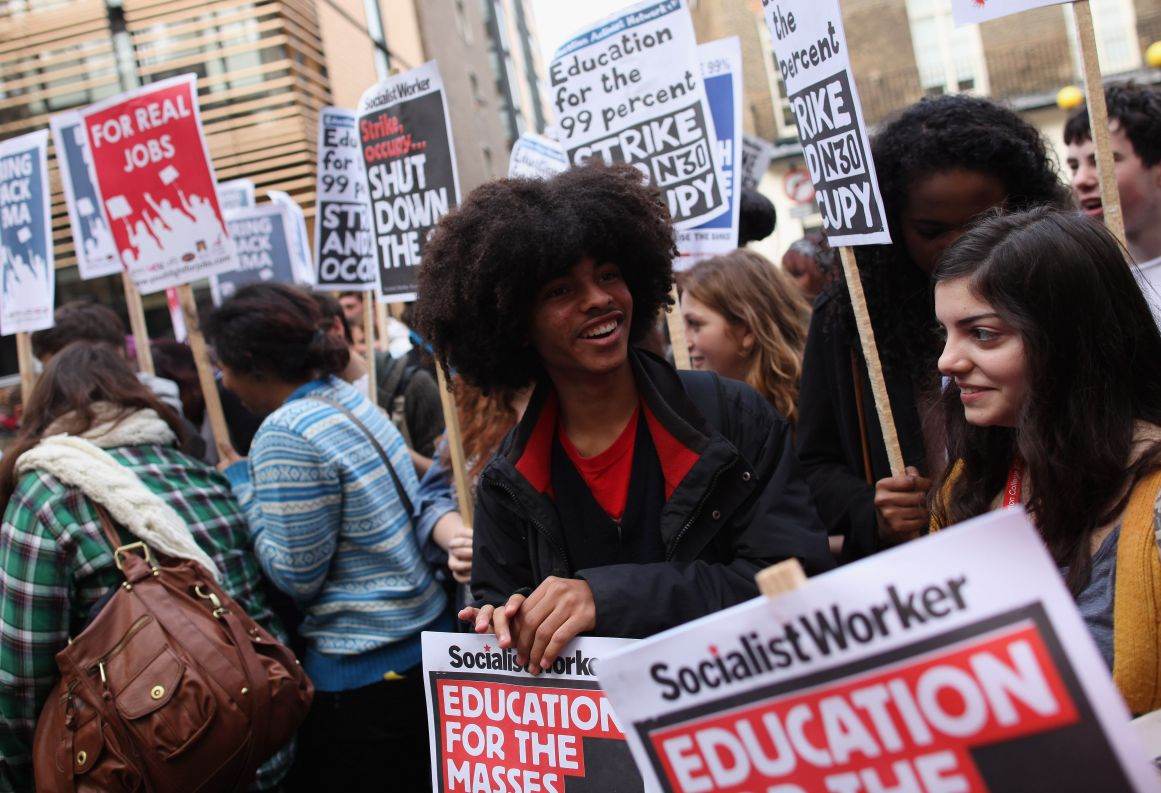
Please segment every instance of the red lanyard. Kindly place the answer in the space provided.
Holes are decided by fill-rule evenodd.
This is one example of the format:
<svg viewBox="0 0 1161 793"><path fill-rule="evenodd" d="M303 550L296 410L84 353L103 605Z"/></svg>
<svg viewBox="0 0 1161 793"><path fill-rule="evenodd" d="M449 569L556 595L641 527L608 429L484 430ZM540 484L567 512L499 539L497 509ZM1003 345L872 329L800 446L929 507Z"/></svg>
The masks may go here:
<svg viewBox="0 0 1161 793"><path fill-rule="evenodd" d="M1008 476L1003 498L1003 508L1019 505L1022 503L1022 482L1023 470L1022 463L1019 459L1015 459L1012 464Z"/></svg>

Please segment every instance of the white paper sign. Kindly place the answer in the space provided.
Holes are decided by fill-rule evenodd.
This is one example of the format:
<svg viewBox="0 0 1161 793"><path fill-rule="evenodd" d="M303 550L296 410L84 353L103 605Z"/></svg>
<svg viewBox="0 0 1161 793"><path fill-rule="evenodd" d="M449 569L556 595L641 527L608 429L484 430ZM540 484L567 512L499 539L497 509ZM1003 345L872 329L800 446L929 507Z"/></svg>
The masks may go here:
<svg viewBox="0 0 1161 793"><path fill-rule="evenodd" d="M810 171L825 232L832 246L890 243L890 238L856 85L851 66L838 0L780 0L765 3L765 18L771 33L778 68L786 85L806 163Z"/></svg>
<svg viewBox="0 0 1161 793"><path fill-rule="evenodd" d="M596 156L608 163L624 162L637 166L665 195L676 228L695 226L721 213L728 202L714 135L713 122L701 77L692 22L685 0L646 0L586 28L558 49L549 68L549 91L561 136L561 143L574 166Z"/></svg>
<svg viewBox="0 0 1161 793"><path fill-rule="evenodd" d="M510 155L508 173L508 178L534 178L547 179L568 169L568 158L558 142L549 138L533 133L523 133L514 145Z"/></svg>
<svg viewBox="0 0 1161 793"><path fill-rule="evenodd" d="M500 650L493 635L423 632L422 637L424 679L427 698L433 790L442 793L538 791L542 793L566 793L570 790L588 790L606 793L640 793L643 785L621 730L595 676L604 656L630 644L632 640L584 637L567 644L550 670L534 677L515 664L515 650Z"/></svg>
<svg viewBox="0 0 1161 793"><path fill-rule="evenodd" d="M55 283L54 252L51 230L50 190L48 182L47 160L48 130L40 130L0 142L0 335L41 330L52 326Z"/></svg>
<svg viewBox="0 0 1161 793"><path fill-rule="evenodd" d="M1129 726L1127 711L1056 567L1021 509L995 513L815 578L799 589L774 598L761 597L662 634L605 658L599 677L614 705L644 774L664 791L776 791L780 793L817 793L879 791L1157 791L1161 786Z"/></svg>
<svg viewBox="0 0 1161 793"><path fill-rule="evenodd" d="M256 206L256 190L255 183L249 179L238 179L219 183L217 189L220 204L223 211L252 207Z"/></svg>
<svg viewBox="0 0 1161 793"><path fill-rule="evenodd" d="M293 220L285 208L277 204L264 204L259 206L240 208L226 213L227 224L236 250L236 267L228 272L215 274L210 278L213 301L216 306L234 294L240 287L253 283L267 282L289 284L294 283L294 245L291 230Z"/></svg>
<svg viewBox="0 0 1161 793"><path fill-rule="evenodd" d="M305 218L305 214L300 205L288 194L282 191L271 190L267 192L268 199L287 213L290 224L290 231L293 243L292 247L294 283L311 286L315 283L315 270Z"/></svg>
<svg viewBox="0 0 1161 793"><path fill-rule="evenodd" d="M952 4L953 19L957 25L977 23L1045 6L1061 4L1069 0L951 0Z"/></svg>
<svg viewBox="0 0 1161 793"><path fill-rule="evenodd" d="M679 271L687 269L702 259L727 253L737 248L740 197L741 191L738 179L740 172L742 115L742 59L740 39L731 37L699 45L698 52L701 62L701 72L713 120L726 191L728 210L696 227L676 230L676 237L679 256L674 262L674 268Z"/></svg>
<svg viewBox="0 0 1161 793"><path fill-rule="evenodd" d="M743 189L757 190L760 183L769 168L774 152L774 146L763 139L749 135L743 135L742 146L742 166L741 185Z"/></svg>
<svg viewBox="0 0 1161 793"><path fill-rule="evenodd" d="M92 173L92 164L85 134L78 113L70 111L50 117L52 136L65 197L80 277L85 280L119 273L123 267L103 214L99 210L99 201Z"/></svg>
<svg viewBox="0 0 1161 793"><path fill-rule="evenodd" d="M373 251L367 187L354 110L328 107L320 110L318 136L315 231L315 260L318 266L315 281L317 289L340 291L371 291L377 288L378 271Z"/></svg>

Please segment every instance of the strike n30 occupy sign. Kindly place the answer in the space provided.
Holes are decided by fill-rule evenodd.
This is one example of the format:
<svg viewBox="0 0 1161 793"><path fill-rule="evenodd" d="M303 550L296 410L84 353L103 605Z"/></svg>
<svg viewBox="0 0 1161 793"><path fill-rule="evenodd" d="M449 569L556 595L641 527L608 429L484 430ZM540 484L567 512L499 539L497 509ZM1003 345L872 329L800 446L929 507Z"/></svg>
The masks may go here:
<svg viewBox="0 0 1161 793"><path fill-rule="evenodd" d="M419 263L429 234L440 219L459 203L459 187L448 110L437 63L433 61L408 72L391 77L367 90L360 100L358 114L359 135L369 190L374 246L379 265L379 286L382 296L395 301L414 299Z"/></svg>
<svg viewBox="0 0 1161 793"><path fill-rule="evenodd" d="M890 238L848 52L838 0L763 0L765 19L770 30L779 71L785 83L807 166L810 172L823 225L831 246L890 243Z"/></svg>
<svg viewBox="0 0 1161 793"><path fill-rule="evenodd" d="M566 646L550 670L533 677L515 663L515 650L501 650L492 636L424 632L422 638L434 791L438 793L579 793L584 790L605 793L641 793L643 784L605 694L595 679L601 660L609 653L632 642L623 639L579 638Z"/></svg>
<svg viewBox="0 0 1161 793"><path fill-rule="evenodd" d="M577 166L596 156L608 163L628 163L638 167L665 195L676 228L695 226L724 212L727 201L710 110L704 88L691 18L683 0L641 3L586 29L558 49L549 68L550 91L568 161Z"/></svg>
<svg viewBox="0 0 1161 793"><path fill-rule="evenodd" d="M1022 510L993 514L808 581L802 588L773 598L758 598L603 658L599 679L613 702L644 774L664 791L806 793L1049 791L1157 791L1157 777L1130 731L1127 710L1055 566Z"/></svg>

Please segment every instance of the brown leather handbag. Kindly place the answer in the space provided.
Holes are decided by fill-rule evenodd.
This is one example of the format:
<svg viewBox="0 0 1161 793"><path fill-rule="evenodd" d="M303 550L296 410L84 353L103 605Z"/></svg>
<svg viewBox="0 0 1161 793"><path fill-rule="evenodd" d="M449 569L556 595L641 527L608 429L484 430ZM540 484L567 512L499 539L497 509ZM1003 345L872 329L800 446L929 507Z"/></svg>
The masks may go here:
<svg viewBox="0 0 1161 793"><path fill-rule="evenodd" d="M34 768L37 791L144 791L185 793L246 790L260 764L290 740L308 712L314 688L290 650L278 642L224 592L202 566L190 560L158 558L141 542L122 545L104 508L97 511L124 580L88 626L55 656L61 675L40 715L34 738Z"/></svg>

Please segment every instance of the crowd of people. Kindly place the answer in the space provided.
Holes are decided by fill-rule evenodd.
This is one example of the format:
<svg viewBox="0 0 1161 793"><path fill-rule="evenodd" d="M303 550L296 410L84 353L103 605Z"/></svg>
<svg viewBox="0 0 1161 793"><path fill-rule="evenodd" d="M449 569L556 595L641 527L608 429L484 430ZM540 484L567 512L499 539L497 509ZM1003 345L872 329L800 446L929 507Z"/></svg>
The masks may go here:
<svg viewBox="0 0 1161 793"><path fill-rule="evenodd" d="M157 550L203 563L252 618L295 651L316 692L296 740L262 764L253 783L260 790L382 790L385 758L396 790L424 790L431 782L419 635L425 630L490 633L536 675L578 634L641 638L753 598L758 570L795 558L811 576L1006 505L1025 504L1132 713L1161 709L1161 330L1161 91L1128 83L1106 92L1128 250L1103 227L1090 130L1084 109L1066 124L1067 172L1062 174L1048 141L1016 114L983 98L949 96L921 101L889 120L873 138L873 152L893 244L858 248L857 257L907 470L892 475L837 253L816 233L791 246L780 268L747 247L700 262L676 277L681 301L672 306L674 231L659 193L633 167L587 165L546 180L501 180L482 185L441 221L425 246L417 301L407 319L422 343L405 345L405 325L383 351L362 335L364 302L358 293L332 297L274 283L242 287L205 322L230 431L229 443L214 445L189 348L171 341L154 343L155 376L132 371L118 315L93 303L61 306L53 329L33 335L33 350L44 366L0 463L0 785L32 790L33 728L59 673L54 660L121 580L100 516L111 513L128 542L144 524L187 528ZM470 493L457 493L434 366L452 377ZM677 371L657 334L663 311L681 312L693 370ZM63 433L94 446L91 467L72 465L60 442ZM130 471L142 488L112 491L99 485L108 466ZM747 220L746 239L770 233L773 214Z"/></svg>

